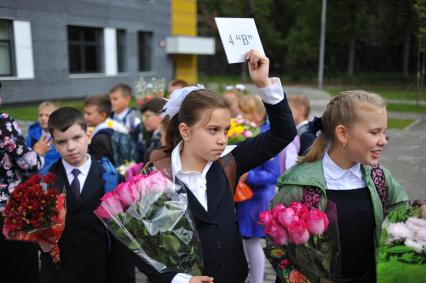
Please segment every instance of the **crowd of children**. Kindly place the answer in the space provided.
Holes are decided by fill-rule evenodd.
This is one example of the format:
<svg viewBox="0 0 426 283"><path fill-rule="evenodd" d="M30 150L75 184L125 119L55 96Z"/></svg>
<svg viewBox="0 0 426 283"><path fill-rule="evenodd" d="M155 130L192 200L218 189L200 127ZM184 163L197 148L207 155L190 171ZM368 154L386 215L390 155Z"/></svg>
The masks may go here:
<svg viewBox="0 0 426 283"><path fill-rule="evenodd" d="M379 96L362 91L344 92L332 99L320 120L309 122L310 104L306 96L286 97L279 78L269 78L269 58L253 50L246 55L250 77L256 88L256 95L247 94L243 87L230 87L222 96L197 86L187 87L186 81L176 80L168 85L168 100L157 96L143 103L139 110L131 107L132 89L124 84L115 85L106 95L89 96L85 99L83 113L72 107L59 108L53 102L42 102L38 109L38 121L29 127L28 135L21 152L35 150L30 171L53 172L57 177L57 188L65 188L67 209L65 229L59 242L61 261L59 267L54 264L48 254L53 245L41 244L41 260L39 282L135 282L135 266L153 282L189 283L206 282L245 282L247 278L252 283L263 282L265 263L262 242L265 234L259 222L259 214L273 204L283 203L288 205L293 201L305 202L308 206L324 209L329 199L337 204L342 262L342 281L347 282L375 282L375 253L384 212L407 201L407 195L386 169L377 165L386 142L387 115L383 100ZM173 178L187 190L189 209L194 217L203 252L203 275L184 274L174 270L160 273L112 238L93 212L97 208L104 193L103 166L95 160L105 158L117 167L128 161L151 162L158 167L171 166ZM241 116L253 122L260 128L260 134L232 146L227 146L230 118ZM243 182L250 186L254 196L245 201L234 203L232 193L237 182ZM381 198L380 191L372 180L371 173L377 167L383 172L387 198ZM16 124L3 115L2 129ZM1 185L11 190L13 185L1 175ZM306 194L316 194L317 198L307 198ZM2 192L2 200L7 201L7 194ZM0 239L3 249L6 240ZM358 241L351 241L355 234Z"/></svg>

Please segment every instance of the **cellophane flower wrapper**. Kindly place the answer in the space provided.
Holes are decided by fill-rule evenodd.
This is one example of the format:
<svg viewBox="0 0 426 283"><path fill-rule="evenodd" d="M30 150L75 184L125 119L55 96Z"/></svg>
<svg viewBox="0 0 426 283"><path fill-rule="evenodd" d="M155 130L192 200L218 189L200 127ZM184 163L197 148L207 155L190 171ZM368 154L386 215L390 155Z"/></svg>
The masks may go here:
<svg viewBox="0 0 426 283"><path fill-rule="evenodd" d="M235 118L231 118L230 125L230 127L228 131L228 144L234 145L249 138L253 137L259 134L260 130L258 126L254 123L247 120L239 116Z"/></svg>
<svg viewBox="0 0 426 283"><path fill-rule="evenodd" d="M330 200L325 211L329 222L328 227L321 235L311 235L308 241L303 244L297 244L290 242L282 245L276 244L271 237L267 236L265 249L264 249L266 257L273 267L281 282L299 282L303 283L312 282L333 282L338 278L340 271L340 250L337 220L337 213L335 204Z"/></svg>
<svg viewBox="0 0 426 283"><path fill-rule="evenodd" d="M421 206L426 204L426 200L418 201L411 201L408 206L401 206L391 211L385 219L382 225L382 232L377 255L377 283L410 282L423 282L426 277L426 219L421 217Z"/></svg>
<svg viewBox="0 0 426 283"><path fill-rule="evenodd" d="M105 195L102 199L101 206L94 212L115 237L159 272L175 271L195 275L201 275L202 265L202 257L200 240L193 220L189 212L187 195L185 189L175 184L165 170L155 170L149 173L144 169L144 174L136 175L120 185L112 192Z"/></svg>
<svg viewBox="0 0 426 283"><path fill-rule="evenodd" d="M50 254L54 263L59 263L60 259L60 251L58 245L59 240L65 227L66 205L66 198L64 192L60 192L54 188L54 184L56 177L51 173L45 176L38 174L34 175L29 179L15 188L10 197L3 212L4 216L3 234L7 240L24 241L38 243L48 243L54 246Z"/></svg>

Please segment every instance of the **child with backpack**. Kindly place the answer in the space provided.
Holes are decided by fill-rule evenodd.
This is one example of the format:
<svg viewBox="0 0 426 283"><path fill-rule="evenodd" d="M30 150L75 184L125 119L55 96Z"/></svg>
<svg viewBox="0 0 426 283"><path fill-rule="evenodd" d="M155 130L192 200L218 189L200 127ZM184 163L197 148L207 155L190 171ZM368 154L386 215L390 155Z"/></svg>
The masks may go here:
<svg viewBox="0 0 426 283"><path fill-rule="evenodd" d="M325 209L329 200L336 203L341 253L341 272L338 282L376 282L375 250L379 242L382 222L387 212L400 205L404 205L407 200L407 194L386 168L379 165L379 160L386 144L387 114L384 101L381 97L375 94L357 90L342 92L329 102L321 119L315 119L315 132L321 131L306 155L302 157L300 163L292 167L282 176L278 180L279 191L273 200L271 206L275 207L279 203L289 206L293 201L305 203L309 208Z"/></svg>
<svg viewBox="0 0 426 283"><path fill-rule="evenodd" d="M103 95L88 96L84 102L84 114L86 122L89 126L94 128L92 132L89 148L89 152L98 160L105 156L114 166L118 167L128 161L128 162L137 160L137 150L136 146L131 139L125 126L118 122L109 118L109 114L111 110L111 104L109 98Z"/></svg>
<svg viewBox="0 0 426 283"><path fill-rule="evenodd" d="M140 260L138 266L153 282L193 283L200 282L210 282L223 283L228 282L241 283L245 282L248 272L238 225L236 221L232 192L235 187L235 182L244 173L263 163L278 154L296 135L296 130L279 78L268 78L269 66L269 58L251 49L246 56L251 79L258 88L270 119L270 130L242 142L235 146L227 146L227 132L229 128L231 115L229 105L223 97L200 86L193 86L174 91L165 107L164 115L170 118L165 137L166 142L165 151L156 150L151 156L154 166L161 168L170 165L174 179L186 189L188 198L188 207L194 217L202 248L204 265L203 276L194 276L174 271L159 273Z"/></svg>
<svg viewBox="0 0 426 283"><path fill-rule="evenodd" d="M142 123L139 111L130 107L132 99L132 90L129 85L123 84L117 84L110 90L109 95L112 107L111 118L123 124L128 130L130 136L133 141L137 145L138 153L138 159L134 161L142 160L144 152L144 147L142 133Z"/></svg>

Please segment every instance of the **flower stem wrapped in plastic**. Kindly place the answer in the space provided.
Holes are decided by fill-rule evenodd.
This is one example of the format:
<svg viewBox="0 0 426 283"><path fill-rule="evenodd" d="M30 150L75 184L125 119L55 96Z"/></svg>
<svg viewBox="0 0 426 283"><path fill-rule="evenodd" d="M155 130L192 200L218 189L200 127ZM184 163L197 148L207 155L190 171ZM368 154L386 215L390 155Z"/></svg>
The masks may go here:
<svg viewBox="0 0 426 283"><path fill-rule="evenodd" d="M43 177L39 174L35 174L25 182L20 184L15 188L10 197L3 212L5 217L2 231L6 239L50 244L54 246L50 253L54 263L60 262L60 253L58 243L65 225L66 208L65 207L65 193L59 193L54 187L56 176L51 173Z"/></svg>
<svg viewBox="0 0 426 283"><path fill-rule="evenodd" d="M189 213L187 195L185 189L173 183L164 170L156 170L144 175L139 174L122 183L112 192L105 194L99 207L95 212L114 236L159 272L176 271L194 275L201 275L202 261L200 241L193 221Z"/></svg>
<svg viewBox="0 0 426 283"><path fill-rule="evenodd" d="M426 215L422 215L422 209L426 210L426 201L413 201L408 207L402 206L395 209L390 212L383 223L380 243L378 251L377 262L377 282L384 282L388 283L399 282L419 282L426 278Z"/></svg>
<svg viewBox="0 0 426 283"><path fill-rule="evenodd" d="M325 212L319 210L314 208L309 209L304 205L298 202L293 202L290 207L286 207L282 204L278 205L271 210L262 212L260 216L260 222L264 225L265 233L267 236L267 245L265 249L265 255L271 263L282 282L331 282L338 277L340 262L340 252L338 236L336 208L332 202L329 202Z"/></svg>

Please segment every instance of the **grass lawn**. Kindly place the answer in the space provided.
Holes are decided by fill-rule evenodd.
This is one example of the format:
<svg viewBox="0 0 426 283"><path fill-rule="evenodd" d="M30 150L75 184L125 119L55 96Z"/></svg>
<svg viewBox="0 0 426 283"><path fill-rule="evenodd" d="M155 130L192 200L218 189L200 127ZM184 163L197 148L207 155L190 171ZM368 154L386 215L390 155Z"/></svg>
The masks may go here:
<svg viewBox="0 0 426 283"><path fill-rule="evenodd" d="M0 112L8 113L10 115L15 119L20 120L31 121L35 121L37 120L38 112L38 107L39 103L34 103L36 104L28 104L24 106L0 106ZM74 107L80 110L83 110L83 101L81 100L70 100L66 101L57 101L58 105L61 107L67 106Z"/></svg>
<svg viewBox="0 0 426 283"><path fill-rule="evenodd" d="M409 119L388 119L388 128L391 129L403 129L412 124L415 120Z"/></svg>
<svg viewBox="0 0 426 283"><path fill-rule="evenodd" d="M415 89L393 88L382 88L366 87L365 90L377 93L386 99L409 100L416 100L417 95L420 95L420 100L426 100L426 91L424 90L419 93ZM342 91L345 90L351 89L351 87L345 87L345 89L338 87L326 87L325 90L331 94L329 95L335 96ZM360 89L357 86L356 89Z"/></svg>
<svg viewBox="0 0 426 283"><path fill-rule="evenodd" d="M419 106L408 104L400 104L391 103L387 104L387 109L388 111L399 112L409 112L426 113L426 106L423 105Z"/></svg>

